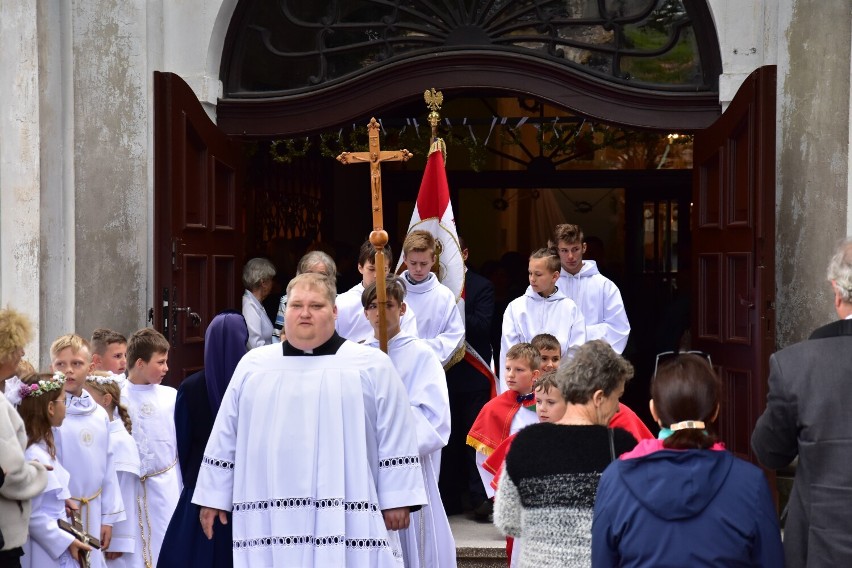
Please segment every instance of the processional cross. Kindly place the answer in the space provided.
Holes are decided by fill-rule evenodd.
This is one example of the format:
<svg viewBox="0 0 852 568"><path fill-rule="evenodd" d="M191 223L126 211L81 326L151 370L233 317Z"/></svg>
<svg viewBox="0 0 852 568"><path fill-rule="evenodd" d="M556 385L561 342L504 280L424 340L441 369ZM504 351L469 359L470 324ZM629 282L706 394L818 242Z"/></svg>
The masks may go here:
<svg viewBox="0 0 852 568"><path fill-rule="evenodd" d="M336 159L344 164L361 163L370 163L370 172L373 226L369 239L377 252L374 259L374 264L376 271L377 306L379 311L379 336L380 348L387 353L387 324L385 315L387 298L386 291L385 258L383 250L388 242L388 234L383 228L382 188L381 179L381 163L392 161L406 161L414 155L406 149L391 151L384 151L380 150L379 135L380 124L372 117L368 125L369 152L343 152Z"/></svg>

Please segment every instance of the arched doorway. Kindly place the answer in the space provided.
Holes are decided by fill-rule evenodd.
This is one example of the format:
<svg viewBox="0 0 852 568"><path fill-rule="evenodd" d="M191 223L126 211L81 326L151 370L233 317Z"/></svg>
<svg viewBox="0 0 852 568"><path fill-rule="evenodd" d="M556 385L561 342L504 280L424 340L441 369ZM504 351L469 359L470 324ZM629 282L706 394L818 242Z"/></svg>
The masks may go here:
<svg viewBox="0 0 852 568"><path fill-rule="evenodd" d="M225 92L217 108L218 132L201 124L206 117L188 110L192 98L172 79L161 77L160 86L171 84L171 95L161 95L162 106L172 119L156 122L177 146L157 152L157 210L155 289L161 292L165 308L155 312L155 323L167 331L175 345L176 380L199 365L205 323L220 309L233 306L240 290L238 269L246 252L240 239L257 228L250 210L260 191L246 192L238 174L246 169L245 148L302 138L337 131L378 111L387 118L390 111L415 104L427 87L443 88L446 99L527 98L605 124L667 132L691 133L710 125L720 114L715 82L719 71L718 43L706 3L670 0L603 2L429 2L440 14L424 14L420 2L328 2L240 2L233 16L221 67ZM596 171L559 175L546 171L527 185L515 181L513 189L521 191L545 188L622 188L634 203L623 208L638 219L623 222L623 230L642 232L648 206L655 221L664 205L670 220L676 203L680 220L688 218L691 172ZM317 161L287 164L288 175L277 175L280 182L293 184L290 206L280 208L280 216L289 227L323 223L334 217L329 205L348 190L363 187L358 173L333 175ZM483 172L449 172L453 190L502 189ZM416 188L419 172L402 169L385 174L400 186ZM206 248L202 237L194 250L192 234L225 235L220 248ZM670 238L667 251L653 243L654 259L673 257ZM661 85L655 74L672 72L676 79ZM687 65L678 65L679 50L691 49ZM366 229L346 232L359 240ZM210 283L193 292L193 281ZM223 215L229 206L243 215ZM517 175L529 179L530 167ZM405 37L418 39L406 48ZM276 189L267 176L266 189ZM188 314L199 315L199 326ZM661 273L672 268L663 262ZM413 115L400 111L397 118Z"/></svg>

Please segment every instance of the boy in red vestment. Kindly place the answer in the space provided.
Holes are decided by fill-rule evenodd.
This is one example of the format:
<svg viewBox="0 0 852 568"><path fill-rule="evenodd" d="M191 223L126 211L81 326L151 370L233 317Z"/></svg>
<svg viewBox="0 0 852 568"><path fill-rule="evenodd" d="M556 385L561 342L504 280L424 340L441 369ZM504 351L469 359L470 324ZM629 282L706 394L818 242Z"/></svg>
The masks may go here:
<svg viewBox="0 0 852 568"><path fill-rule="evenodd" d="M505 374L508 390L487 402L480 412L467 436L467 443L476 450L477 465L488 497L492 499L494 492L491 483L493 474L482 467L487 457L492 454L503 441L527 425L538 422L535 410L533 386L540 373L540 354L530 343L519 343L510 348L506 356Z"/></svg>

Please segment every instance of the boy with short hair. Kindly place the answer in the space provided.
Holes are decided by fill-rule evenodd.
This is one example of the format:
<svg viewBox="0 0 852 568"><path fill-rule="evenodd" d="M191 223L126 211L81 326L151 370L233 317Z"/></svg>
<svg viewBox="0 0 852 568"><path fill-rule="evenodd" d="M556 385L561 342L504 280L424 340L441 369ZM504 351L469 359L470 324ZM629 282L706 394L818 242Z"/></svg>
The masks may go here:
<svg viewBox="0 0 852 568"><path fill-rule="evenodd" d="M141 527L136 547L146 566L156 566L165 533L180 496L182 484L177 458L177 446L174 417L177 389L160 384L168 371L168 360L169 344L163 335L153 329L145 328L132 334L127 345L128 369L128 379L122 388L121 398L128 408L133 426L132 435L139 451L141 464L137 503L134 512L140 520Z"/></svg>
<svg viewBox="0 0 852 568"><path fill-rule="evenodd" d="M550 334L543 333L536 336L531 340L531 344L538 349L542 360L542 377L539 382L544 378L544 374L551 370L555 371L559 367L561 355L558 340ZM639 417L627 406L620 402L618 410L610 421L610 427L618 427L628 431L635 437L637 441L654 437ZM561 397L561 391L557 385L556 393L552 395ZM537 394L536 407L539 413L540 407ZM562 415L556 417L553 421L558 420ZM565 406L560 410L564 414ZM547 396L552 396L548 391Z"/></svg>
<svg viewBox="0 0 852 568"><path fill-rule="evenodd" d="M361 298L365 288L376 281L376 271L374 262L376 249L367 239L361 246L357 263L358 270L362 277L362 282L357 284L345 292L338 295L335 302L337 309L336 330L340 336L357 343L368 342L373 338L373 329L364 314ZM401 317L401 329L407 334L417 337L417 324L413 309L409 306ZM393 255L389 245L384 247L385 266L390 267L393 260Z"/></svg>
<svg viewBox="0 0 852 568"><path fill-rule="evenodd" d="M557 338L550 334L546 333L540 333L532 338L530 342L532 346L538 350L541 358L541 365L542 379L545 374L556 370L559 366L561 362L561 347Z"/></svg>
<svg viewBox="0 0 852 568"><path fill-rule="evenodd" d="M431 347L438 357L442 365L446 366L463 343L465 331L463 319L457 307L455 295L451 290L439 282L438 277L431 271L436 261L436 241L432 234L424 230L415 230L408 233L403 244L403 253L407 269L402 275L408 287L407 302L417 314L418 337L422 339Z"/></svg>
<svg viewBox="0 0 852 568"><path fill-rule="evenodd" d="M108 328L99 328L94 331L91 338L92 358L92 370L107 371L117 374L124 374L126 370L126 363L127 339L121 334Z"/></svg>
<svg viewBox="0 0 852 568"><path fill-rule="evenodd" d="M577 224L560 224L555 227L552 240L558 251L561 267L557 286L562 293L576 303L584 317L586 328L586 341L605 339L618 354L622 353L626 345L630 331L630 326L620 291L614 283L599 272L595 261L583 260L586 247L583 231Z"/></svg>
<svg viewBox="0 0 852 568"><path fill-rule="evenodd" d="M477 464L487 496L491 499L495 493L491 484L494 472L484 468L484 462L497 448L502 442L528 425L538 422L538 418L535 412L533 387L540 374L541 362L539 352L530 343L519 343L511 347L506 354L505 376L508 389L488 402L481 410L467 437L467 443L476 450ZM483 509L479 516L487 516Z"/></svg>
<svg viewBox="0 0 852 568"><path fill-rule="evenodd" d="M112 534L112 525L126 519L127 509L122 502L112 453L109 446L110 419L106 412L83 388L91 367L90 344L77 334L67 334L56 339L50 347L51 370L65 374L66 416L61 426L53 430L58 460L70 474L69 488L71 499L79 505L80 518L87 533L101 539L102 550L93 550L90 554L91 566L106 567L102 549L108 549Z"/></svg>
<svg viewBox="0 0 852 568"><path fill-rule="evenodd" d="M535 400L535 409L539 422L547 422L554 423L560 420L566 411L567 403L556 378L556 369L560 352L558 341L547 334L541 334L538 338L542 336L551 337L556 346L555 350L557 361L556 365L550 370L542 373L536 381L534 386ZM493 473L493 478L490 483L493 490L497 491L497 483L500 478L507 454L516 435L513 434L501 443L496 449L485 461L483 465L485 470ZM517 566L520 557L521 547L521 539L507 536L507 555L510 559L510 566ZM540 340L538 344L547 343L547 340Z"/></svg>
<svg viewBox="0 0 852 568"><path fill-rule="evenodd" d="M401 329L401 319L407 311L405 302L406 288L400 277L390 277L386 282L386 302L385 319L387 323L388 354L405 386L408 394L428 500L428 506L412 513L409 528L399 531L405 565L423 568L437 568L456 565L455 543L441 498L438 486L441 452L446 445L450 434L450 409L445 373L432 349L422 341ZM379 320L379 308L377 304L377 283L373 282L364 290L361 300L363 313L375 334L367 344L378 348Z"/></svg>

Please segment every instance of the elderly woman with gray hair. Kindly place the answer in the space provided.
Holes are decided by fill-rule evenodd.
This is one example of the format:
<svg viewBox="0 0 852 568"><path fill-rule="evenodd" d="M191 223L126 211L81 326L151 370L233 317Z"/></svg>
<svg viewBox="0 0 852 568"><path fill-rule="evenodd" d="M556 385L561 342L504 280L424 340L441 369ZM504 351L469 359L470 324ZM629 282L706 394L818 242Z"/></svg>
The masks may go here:
<svg viewBox="0 0 852 568"><path fill-rule="evenodd" d="M272 287L272 280L276 273L275 267L269 260L262 258L253 258L244 265L242 278L245 291L242 301L242 314L245 319L249 334L247 345L249 349L273 343L273 326L261 302L270 294Z"/></svg>
<svg viewBox="0 0 852 568"><path fill-rule="evenodd" d="M620 428L610 429L608 425L616 411L626 383L633 375L633 366L602 340L593 340L582 345L571 362L557 371L556 380L568 405L563 418L554 423L541 423L528 426L519 432L508 453L495 498L494 523L505 535L523 538L519 568L586 567L591 565L591 529L597 484L604 469L621 454L634 448L636 441L632 435Z"/></svg>
<svg viewBox="0 0 852 568"><path fill-rule="evenodd" d="M326 253L322 251L317 250L306 253L301 259L297 267L296 275L308 273L316 273L325 275L331 282L336 283L337 279L337 269L334 260ZM284 341L285 339L284 325L287 300L287 296L285 293L281 298L274 326L273 334L277 340Z"/></svg>

